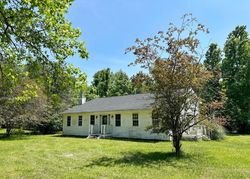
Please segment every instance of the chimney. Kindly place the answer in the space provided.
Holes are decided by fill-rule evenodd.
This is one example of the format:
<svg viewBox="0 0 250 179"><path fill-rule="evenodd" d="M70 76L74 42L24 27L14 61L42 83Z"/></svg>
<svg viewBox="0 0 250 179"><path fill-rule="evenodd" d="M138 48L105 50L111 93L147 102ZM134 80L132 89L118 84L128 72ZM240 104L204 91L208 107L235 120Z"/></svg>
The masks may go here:
<svg viewBox="0 0 250 179"><path fill-rule="evenodd" d="M86 101L86 99L83 92L82 92L80 101L80 105L84 104Z"/></svg>
<svg viewBox="0 0 250 179"><path fill-rule="evenodd" d="M86 102L86 98L83 96L81 99L81 104L84 104Z"/></svg>

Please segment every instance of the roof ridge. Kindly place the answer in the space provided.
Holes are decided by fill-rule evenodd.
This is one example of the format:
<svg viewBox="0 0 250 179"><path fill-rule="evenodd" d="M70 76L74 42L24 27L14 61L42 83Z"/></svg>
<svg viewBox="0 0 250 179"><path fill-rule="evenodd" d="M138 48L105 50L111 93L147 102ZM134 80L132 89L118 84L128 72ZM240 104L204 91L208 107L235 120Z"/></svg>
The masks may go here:
<svg viewBox="0 0 250 179"><path fill-rule="evenodd" d="M134 94L119 96L114 96L108 97L98 98L88 101L85 103L81 105L77 105L72 107L62 113L73 112L73 113L80 112L84 112L103 111L111 111L120 110L145 109L151 108L151 101L153 100L151 97L152 94L148 93L143 93L139 94Z"/></svg>
<svg viewBox="0 0 250 179"><path fill-rule="evenodd" d="M93 100L98 99L112 98L121 97L133 96L140 95L148 95L146 94L151 95L151 93L141 93L139 94L131 94L119 96L109 96L98 98L93 99ZM91 99L90 101L92 101Z"/></svg>

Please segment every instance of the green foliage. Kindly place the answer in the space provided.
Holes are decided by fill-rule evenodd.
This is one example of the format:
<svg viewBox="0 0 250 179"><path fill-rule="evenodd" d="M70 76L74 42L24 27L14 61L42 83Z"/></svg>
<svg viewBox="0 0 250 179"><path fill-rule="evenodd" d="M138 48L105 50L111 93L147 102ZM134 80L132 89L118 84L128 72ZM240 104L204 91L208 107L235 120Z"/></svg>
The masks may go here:
<svg viewBox="0 0 250 179"><path fill-rule="evenodd" d="M221 126L218 125L216 126L211 130L210 137L212 140L220 140L225 139L226 133L225 134L225 129Z"/></svg>
<svg viewBox="0 0 250 179"><path fill-rule="evenodd" d="M92 86L95 87L97 93L95 94L101 97L105 97L108 96L108 92L110 81L111 76L111 72L109 68L105 69L99 71L95 73L93 77Z"/></svg>
<svg viewBox="0 0 250 179"><path fill-rule="evenodd" d="M63 123L62 118L62 114L57 112L53 109L47 109L46 113L44 114L47 116L44 116L43 120L40 120L39 123L31 123L31 124L29 127L28 125L28 129L32 129L32 131L38 132L44 134L54 133L62 130Z"/></svg>
<svg viewBox="0 0 250 179"><path fill-rule="evenodd" d="M224 47L225 57L222 63L222 69L223 85L225 89L227 98L225 106L226 110L226 114L230 117L230 125L231 129L236 130L241 133L249 133L250 131L250 86L250 43L249 36L246 30L246 26L237 26L228 36L227 40Z"/></svg>
<svg viewBox="0 0 250 179"><path fill-rule="evenodd" d="M215 135L215 138L220 138L219 133L220 135L220 125L225 125L225 117L223 105L224 105L225 96L220 80L221 82L221 69L222 53L220 49L217 44L213 43L211 43L206 53L206 57L204 61L204 65L205 69L209 72L211 76L209 80L204 84L204 86L202 90L202 95L203 101L206 105L206 117L209 121L208 122L214 126L210 129L210 133ZM211 138L213 138L212 135Z"/></svg>
<svg viewBox="0 0 250 179"><path fill-rule="evenodd" d="M0 2L0 96L0 117L3 124L8 128L8 134L13 127L20 127L24 124L23 120L29 120L29 124L35 121L34 126L38 123L38 119L45 120L48 113L54 114L58 114L63 110L69 106L76 103L79 93L86 88L86 75L81 73L80 70L69 65L64 61L67 57L75 55L77 52L83 58L87 58L88 54L84 46L84 42L78 40L81 34L80 29L74 29L71 24L65 17L69 7L74 0L48 0L44 1L24 0L8 0ZM43 97L44 94L47 100L40 100L43 107L34 105L34 111L39 111L40 116L34 115L30 110L27 110L26 106L31 106L34 102ZM35 116L36 120L32 119Z"/></svg>
<svg viewBox="0 0 250 179"><path fill-rule="evenodd" d="M120 96L130 94L133 92L133 88L130 80L127 74L121 70L115 73L111 72L112 71L108 68L99 71L94 74L92 84L87 89L85 93L87 100L95 99L96 98L101 97L116 96Z"/></svg>
<svg viewBox="0 0 250 179"><path fill-rule="evenodd" d="M63 60L70 55L71 56L78 52L83 59L88 55L84 46L84 42L78 40L81 34L80 29L74 29L69 21L64 17L73 1L74 0L48 0L44 1L24 0L7 0L0 3L0 16L1 46L3 49L2 53L6 55L11 55L9 52L31 58L29 60L38 60L41 62L46 62L49 58L49 54L51 54L57 59Z"/></svg>
<svg viewBox="0 0 250 179"><path fill-rule="evenodd" d="M148 74L146 74L141 71L137 73L131 77L132 88L133 88L134 93L140 94L141 93L146 93L150 92L150 88L152 87L153 83L153 82L151 78Z"/></svg>
<svg viewBox="0 0 250 179"><path fill-rule="evenodd" d="M11 133L12 128L20 128L24 123L32 114L31 108L28 108L30 104L37 99L37 94L39 89L36 84L33 80L29 79L26 73L21 72L20 71L19 76L15 77L15 82L9 83L10 82L5 83L6 78L3 79L1 88L0 93L0 116L1 120L0 126L1 124L5 126L7 130L7 135L10 135ZM6 87L10 87L7 90Z"/></svg>
<svg viewBox="0 0 250 179"><path fill-rule="evenodd" d="M131 82L127 74L121 70L117 72L113 74L112 74L108 91L108 96L118 96L127 95L132 93L132 87Z"/></svg>
<svg viewBox="0 0 250 179"><path fill-rule="evenodd" d="M221 99L221 87L220 83L221 73L221 67L222 55L221 51L215 43L211 43L208 50L206 53L204 63L205 68L210 72L212 77L211 77L205 85L203 91L203 95L202 95L206 102L209 103L216 101L220 101Z"/></svg>
<svg viewBox="0 0 250 179"><path fill-rule="evenodd" d="M217 118L211 120L207 120L203 121L203 125L206 126L206 130L209 138L212 140L221 140L225 139L226 135L226 129L215 119Z"/></svg>
<svg viewBox="0 0 250 179"><path fill-rule="evenodd" d="M101 97L97 95L97 91L95 86L91 85L92 86L87 87L87 89L84 95L85 95L87 101L92 100L96 98L97 98Z"/></svg>

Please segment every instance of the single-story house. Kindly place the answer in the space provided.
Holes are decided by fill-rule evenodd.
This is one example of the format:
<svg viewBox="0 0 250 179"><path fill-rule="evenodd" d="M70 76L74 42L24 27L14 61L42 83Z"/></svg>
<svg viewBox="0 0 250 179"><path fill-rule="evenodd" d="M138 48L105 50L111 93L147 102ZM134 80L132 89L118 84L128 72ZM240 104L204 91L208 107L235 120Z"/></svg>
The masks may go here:
<svg viewBox="0 0 250 179"><path fill-rule="evenodd" d="M151 94L138 94L134 95L130 95L114 97L108 97L95 99L87 102L83 99L83 104L75 106L63 112L63 134L66 135L82 136L95 137L109 137L128 138L147 139L164 140L168 140L171 138L165 134L159 134L153 133L149 130L145 130L148 126L152 125L152 107L153 99ZM202 129L198 129L193 128L186 134L195 135L202 135Z"/></svg>

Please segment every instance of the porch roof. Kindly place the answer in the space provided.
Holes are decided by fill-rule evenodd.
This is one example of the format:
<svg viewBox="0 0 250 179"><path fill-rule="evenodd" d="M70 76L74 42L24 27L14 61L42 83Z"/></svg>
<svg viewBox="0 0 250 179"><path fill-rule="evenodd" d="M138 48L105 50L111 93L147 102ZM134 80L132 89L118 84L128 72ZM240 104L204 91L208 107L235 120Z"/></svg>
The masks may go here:
<svg viewBox="0 0 250 179"><path fill-rule="evenodd" d="M152 108L152 104L154 100L152 94L137 94L135 95L131 95L112 97L98 98L87 102L81 105L78 105L71 108L63 112L63 114L77 113L88 112L98 112L109 111L130 110L135 110L150 109Z"/></svg>

